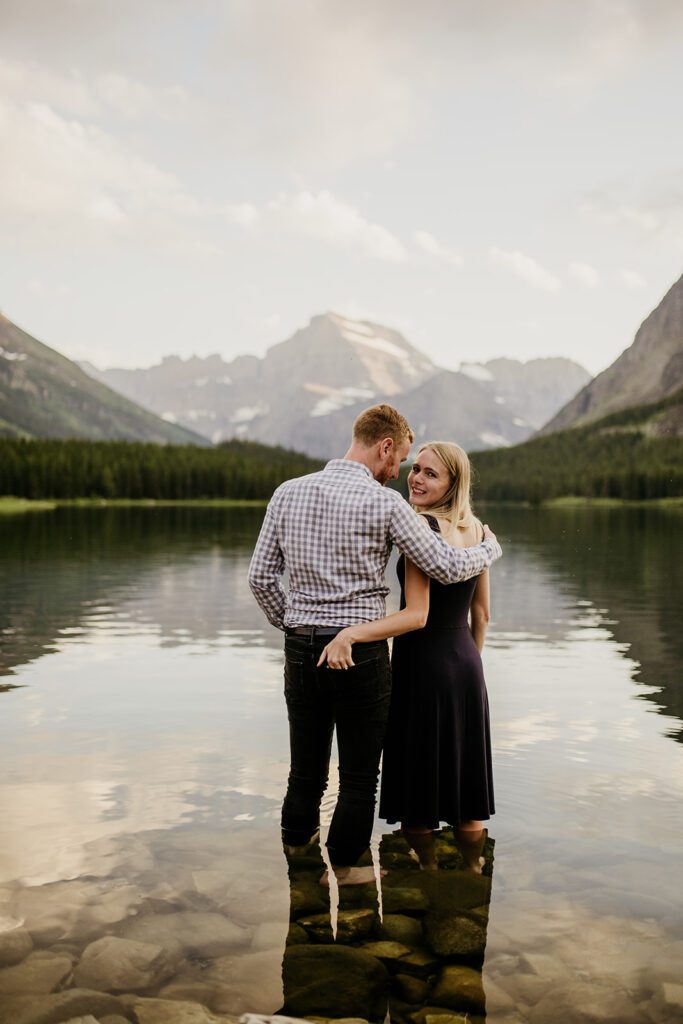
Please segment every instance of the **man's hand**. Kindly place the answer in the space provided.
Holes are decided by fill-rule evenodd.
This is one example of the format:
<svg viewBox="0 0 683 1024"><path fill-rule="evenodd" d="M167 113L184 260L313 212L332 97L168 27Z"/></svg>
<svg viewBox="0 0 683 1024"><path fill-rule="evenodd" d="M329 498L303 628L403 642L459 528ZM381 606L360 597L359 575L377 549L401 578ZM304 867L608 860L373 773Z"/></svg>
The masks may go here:
<svg viewBox="0 0 683 1024"><path fill-rule="evenodd" d="M326 661L328 667L334 669L345 669L355 666L352 657L352 643L348 630L342 630L333 639L322 651L317 667L321 667Z"/></svg>
<svg viewBox="0 0 683 1024"><path fill-rule="evenodd" d="M483 541L490 540L497 541L496 536L486 523L483 526L484 535L483 536Z"/></svg>

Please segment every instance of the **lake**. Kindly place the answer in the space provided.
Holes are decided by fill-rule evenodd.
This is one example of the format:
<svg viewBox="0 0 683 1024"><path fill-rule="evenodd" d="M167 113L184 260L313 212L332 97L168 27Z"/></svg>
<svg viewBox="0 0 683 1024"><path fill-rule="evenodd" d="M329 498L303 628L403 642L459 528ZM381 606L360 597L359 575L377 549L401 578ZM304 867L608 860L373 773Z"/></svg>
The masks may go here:
<svg viewBox="0 0 683 1024"><path fill-rule="evenodd" d="M262 515L261 508L66 508L0 518L0 1023L25 1024L118 1014L140 1024L193 1024L285 1009L294 1016L383 1018L389 990L392 1020L431 1024L453 1021L669 1023L683 1020L683 746L682 511L652 508L487 509L505 552L492 571L492 622L483 659L491 703L497 809L481 851L483 873L475 872L448 829L437 840L439 871L421 872L402 838L377 820L372 856L379 882L338 892L320 887L320 853L286 861L279 839L279 812L288 770L288 736L283 697L281 635L262 618L245 580ZM324 798L324 821L328 821L334 792Z"/></svg>

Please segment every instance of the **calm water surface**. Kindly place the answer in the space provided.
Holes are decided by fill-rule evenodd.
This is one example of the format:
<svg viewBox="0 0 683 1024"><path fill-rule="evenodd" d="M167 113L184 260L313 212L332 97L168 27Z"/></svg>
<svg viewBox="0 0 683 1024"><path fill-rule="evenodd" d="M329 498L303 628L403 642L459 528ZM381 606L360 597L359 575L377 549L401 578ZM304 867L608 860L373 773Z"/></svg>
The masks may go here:
<svg viewBox="0 0 683 1024"><path fill-rule="evenodd" d="M112 1006L69 1003L71 988L113 992L132 1021L176 1021L148 999L187 1000L225 1016L292 1008L304 1016L382 1016L380 996L361 1014L331 974L318 1007L282 989L282 958L292 910L305 958L311 937L329 949L335 935L320 915L330 914L338 946L398 937L377 916L420 931L423 961L397 968L388 950L375 950L394 975L392 1020L423 1023L428 1005L459 1019L517 1022L671 1022L683 1020L683 840L682 514L663 510L488 510L506 552L492 572L493 619L484 658L491 703L498 813L490 823L483 876L470 873L447 832L440 842L440 871L427 879L381 821L375 826L374 857L387 871L379 890L329 900L317 885L320 863L287 864L279 842L278 821L288 764L280 634L267 625L248 590L245 573L263 512L254 509L59 509L0 519L0 1022L31 1022L45 1006L68 1005L75 1011L49 1020L112 1012ZM434 951L426 905L453 919L464 914L486 938L482 972L480 952ZM106 935L161 946L160 958L134 971L99 963L91 945ZM344 933L356 921L361 933Z"/></svg>

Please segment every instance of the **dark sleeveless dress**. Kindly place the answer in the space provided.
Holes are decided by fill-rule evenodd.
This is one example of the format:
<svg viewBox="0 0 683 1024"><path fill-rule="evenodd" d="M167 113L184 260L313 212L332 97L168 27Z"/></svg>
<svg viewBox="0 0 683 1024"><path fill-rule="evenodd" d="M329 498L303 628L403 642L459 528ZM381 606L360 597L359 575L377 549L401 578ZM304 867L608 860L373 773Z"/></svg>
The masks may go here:
<svg viewBox="0 0 683 1024"><path fill-rule="evenodd" d="M481 659L468 625L468 614L478 578L446 586L430 579L430 606L426 627L394 638L392 660L392 695L383 758L379 816L388 821L437 828L442 821L452 825L468 820L486 820L495 812L494 801L488 700ZM397 566L401 587L401 608L405 607L405 563L402 555ZM428 516L431 528L439 533L438 519Z"/></svg>

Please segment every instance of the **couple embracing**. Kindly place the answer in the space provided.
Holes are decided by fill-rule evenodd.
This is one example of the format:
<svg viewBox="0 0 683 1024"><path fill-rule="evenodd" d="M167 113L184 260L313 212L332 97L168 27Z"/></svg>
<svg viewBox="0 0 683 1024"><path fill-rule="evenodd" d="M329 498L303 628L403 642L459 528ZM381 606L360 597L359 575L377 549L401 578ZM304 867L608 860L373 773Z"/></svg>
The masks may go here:
<svg viewBox="0 0 683 1024"><path fill-rule="evenodd" d="M332 737L336 726L339 761L339 791L326 845L339 883L365 880L364 870L354 867L370 843L380 759L384 748L380 815L391 823L400 822L405 837L429 867L429 841L442 820L474 838L494 810L487 698L480 657L488 615L488 567L502 553L494 535L474 518L469 503L469 461L458 445L432 441L419 449L409 476L411 505L385 483L398 477L400 465L407 459L415 436L404 416L383 403L361 413L354 423L352 443L344 458L331 460L322 471L282 483L269 503L248 574L252 592L271 623L285 632L285 692L290 730L291 767L282 813L282 836L286 847L304 847L317 835L321 800L327 784ZM401 611L387 616L385 569L393 545L400 550ZM390 665L387 641L395 637ZM288 572L287 593L281 581Z"/></svg>

